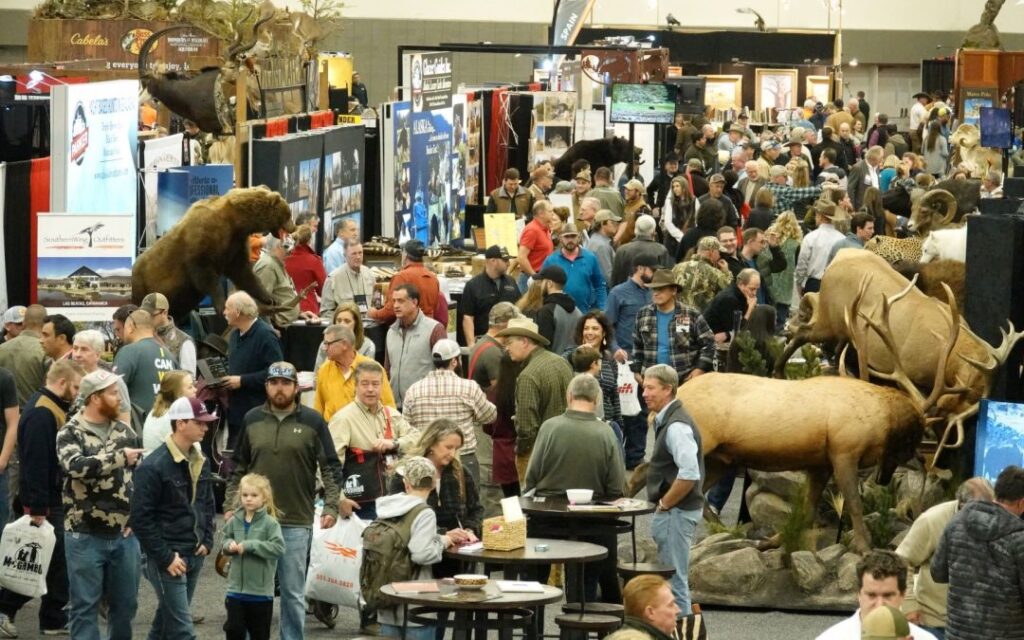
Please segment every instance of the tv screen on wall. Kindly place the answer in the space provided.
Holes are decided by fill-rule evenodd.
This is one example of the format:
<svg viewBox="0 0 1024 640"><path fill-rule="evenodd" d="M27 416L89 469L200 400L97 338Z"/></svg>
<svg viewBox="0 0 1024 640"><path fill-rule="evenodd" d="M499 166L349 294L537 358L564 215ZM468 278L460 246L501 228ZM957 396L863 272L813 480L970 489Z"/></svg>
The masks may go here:
<svg viewBox="0 0 1024 640"><path fill-rule="evenodd" d="M668 84L629 84L619 83L613 85L610 110L610 122L615 123L654 124L672 124L675 115L677 86Z"/></svg>

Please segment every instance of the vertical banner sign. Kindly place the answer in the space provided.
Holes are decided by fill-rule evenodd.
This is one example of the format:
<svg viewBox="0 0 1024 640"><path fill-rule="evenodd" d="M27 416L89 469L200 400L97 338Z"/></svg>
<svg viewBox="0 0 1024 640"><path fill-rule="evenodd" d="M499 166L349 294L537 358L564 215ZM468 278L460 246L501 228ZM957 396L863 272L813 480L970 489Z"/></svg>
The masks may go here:
<svg viewBox="0 0 1024 640"><path fill-rule="evenodd" d="M452 52L434 52L428 53L406 54L403 63L403 86L411 87L411 97L413 112L417 113L452 107L453 75Z"/></svg>
<svg viewBox="0 0 1024 640"><path fill-rule="evenodd" d="M411 224L406 230L409 236L420 240L429 246L449 243L453 223L450 196L452 189L452 160L453 110L450 108L412 114L412 127L410 169L410 178L413 197Z"/></svg>
<svg viewBox="0 0 1024 640"><path fill-rule="evenodd" d="M68 213L135 213L137 206L137 185L136 166L139 81L135 80L118 80L106 82L53 86L51 113L51 209Z"/></svg>
<svg viewBox="0 0 1024 640"><path fill-rule="evenodd" d="M161 170L182 166L183 160L183 134L179 133L155 139L145 140L141 143L144 178L143 186L144 190L143 199L145 225L142 234L145 239L145 246L151 246L157 238L158 174Z"/></svg>
<svg viewBox="0 0 1024 640"><path fill-rule="evenodd" d="M555 10L552 27L551 45L556 46L568 46L573 44L582 28L583 23L589 15L593 8L596 0L558 0Z"/></svg>
<svg viewBox="0 0 1024 640"><path fill-rule="evenodd" d="M49 313L61 313L74 321L108 321L116 308L131 301L131 274L135 251L135 214L106 215L53 213L38 215L36 302L46 307Z"/></svg>

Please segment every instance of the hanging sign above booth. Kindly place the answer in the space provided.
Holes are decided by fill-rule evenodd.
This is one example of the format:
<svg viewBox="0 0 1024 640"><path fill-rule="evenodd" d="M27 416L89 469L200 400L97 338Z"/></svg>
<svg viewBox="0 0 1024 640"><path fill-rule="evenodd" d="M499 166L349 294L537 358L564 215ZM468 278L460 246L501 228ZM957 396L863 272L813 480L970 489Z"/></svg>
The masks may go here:
<svg viewBox="0 0 1024 640"><path fill-rule="evenodd" d="M410 90L404 94L411 97L414 113L426 112L452 107L453 77L453 54L449 52L432 52L426 53L404 54L403 59L403 74L402 85Z"/></svg>

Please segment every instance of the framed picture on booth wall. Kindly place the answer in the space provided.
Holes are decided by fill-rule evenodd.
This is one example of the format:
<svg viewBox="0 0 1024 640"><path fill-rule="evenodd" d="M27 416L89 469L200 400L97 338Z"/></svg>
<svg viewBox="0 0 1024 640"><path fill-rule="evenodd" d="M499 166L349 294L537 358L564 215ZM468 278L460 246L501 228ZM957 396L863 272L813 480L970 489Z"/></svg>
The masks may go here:
<svg viewBox="0 0 1024 640"><path fill-rule="evenodd" d="M798 73L796 69L775 69L757 68L755 72L755 109L759 112L763 109L772 109L777 110L794 109L797 105L797 87Z"/></svg>
<svg viewBox="0 0 1024 640"><path fill-rule="evenodd" d="M705 104L716 109L742 109L742 75L707 75L702 77L706 78L705 97Z"/></svg>
<svg viewBox="0 0 1024 640"><path fill-rule="evenodd" d="M830 91L830 76L807 76L805 79L806 99L813 98L818 102L825 103L829 101Z"/></svg>

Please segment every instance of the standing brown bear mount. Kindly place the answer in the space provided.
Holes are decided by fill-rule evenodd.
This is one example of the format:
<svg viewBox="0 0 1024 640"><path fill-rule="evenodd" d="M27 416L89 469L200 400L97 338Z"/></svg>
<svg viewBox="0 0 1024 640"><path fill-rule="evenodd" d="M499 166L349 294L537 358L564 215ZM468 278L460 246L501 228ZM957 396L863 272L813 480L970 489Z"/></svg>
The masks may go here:
<svg viewBox="0 0 1024 640"><path fill-rule="evenodd" d="M253 272L249 257L249 236L254 233L281 235L281 231L292 232L295 227L288 204L281 195L263 186L230 190L226 195L209 198L194 203L179 222L136 260L132 275L133 301L137 305L150 292L161 292L168 298L171 315L180 319L192 311L205 296L210 295L218 312L223 310L225 299L221 278L226 276L239 289L248 292L259 304L273 305L274 301L261 285Z"/></svg>

